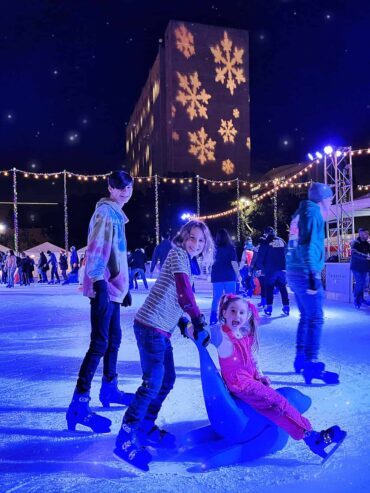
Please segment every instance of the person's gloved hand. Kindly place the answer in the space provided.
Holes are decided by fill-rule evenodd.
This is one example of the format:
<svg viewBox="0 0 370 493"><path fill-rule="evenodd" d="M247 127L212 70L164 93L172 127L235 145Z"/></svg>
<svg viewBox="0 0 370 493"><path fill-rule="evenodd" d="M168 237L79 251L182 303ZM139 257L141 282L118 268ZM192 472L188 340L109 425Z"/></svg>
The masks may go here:
<svg viewBox="0 0 370 493"><path fill-rule="evenodd" d="M194 339L198 341L198 336L201 331L205 330L205 326L207 325L204 315L203 314L198 317L192 319L192 323L194 331ZM204 340L202 344L205 347L209 344L210 340L210 336L207 332L207 335Z"/></svg>
<svg viewBox="0 0 370 493"><path fill-rule="evenodd" d="M312 295L316 294L319 289L321 285L321 277L317 277L317 274L313 273L315 272L311 272L309 273L308 286L307 293Z"/></svg>
<svg viewBox="0 0 370 493"><path fill-rule="evenodd" d="M180 318L177 324L180 329L181 335L186 338L189 338L189 336L186 331L189 323L189 320L185 317L180 317Z"/></svg>
<svg viewBox="0 0 370 493"><path fill-rule="evenodd" d="M130 291L128 291L123 300L121 306L126 307L128 307L132 305L132 297Z"/></svg>
<svg viewBox="0 0 370 493"><path fill-rule="evenodd" d="M110 301L110 299L108 293L108 287L106 281L102 280L98 280L93 283L93 288L95 292L95 298L96 307L99 313L105 313L108 308Z"/></svg>

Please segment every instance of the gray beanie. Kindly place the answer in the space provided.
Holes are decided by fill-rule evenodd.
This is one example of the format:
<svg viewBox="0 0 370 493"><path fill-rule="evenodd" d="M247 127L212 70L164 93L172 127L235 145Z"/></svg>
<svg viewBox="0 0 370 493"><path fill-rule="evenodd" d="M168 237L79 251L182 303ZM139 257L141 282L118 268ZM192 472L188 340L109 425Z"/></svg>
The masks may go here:
<svg viewBox="0 0 370 493"><path fill-rule="evenodd" d="M316 182L312 183L308 191L308 196L309 200L310 200L317 203L325 199L330 198L334 195L333 194L332 189L327 185L319 182Z"/></svg>

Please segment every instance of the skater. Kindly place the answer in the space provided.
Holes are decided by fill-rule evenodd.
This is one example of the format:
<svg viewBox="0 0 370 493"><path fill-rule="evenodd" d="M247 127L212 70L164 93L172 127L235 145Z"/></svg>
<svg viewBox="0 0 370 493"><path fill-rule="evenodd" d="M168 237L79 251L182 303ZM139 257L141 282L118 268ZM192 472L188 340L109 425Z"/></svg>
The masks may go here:
<svg viewBox="0 0 370 493"><path fill-rule="evenodd" d="M47 284L54 284L54 276L56 279L56 283L60 285L60 280L57 267L57 262L56 255L48 249L47 253L50 259L46 262L51 265L51 276L50 280Z"/></svg>
<svg viewBox="0 0 370 493"><path fill-rule="evenodd" d="M370 271L370 251L369 234L369 230L365 228L360 228L358 232L358 238L351 243L351 262L350 267L353 273L353 276L355 280L354 291L354 304L355 308L360 309L362 303L369 304L369 302L364 302L364 291L367 277Z"/></svg>
<svg viewBox="0 0 370 493"><path fill-rule="evenodd" d="M312 452L322 457L327 457L326 447L331 443L341 443L347 434L336 425L320 432L314 431L309 420L303 416L288 402L286 398L272 388L270 380L260 372L255 359L255 354L258 348L257 326L259 317L257 307L239 295L227 294L221 297L219 308L219 319L223 325L211 326L211 341L217 348L222 376L230 392L282 428L295 440L303 440Z"/></svg>
<svg viewBox="0 0 370 493"><path fill-rule="evenodd" d="M7 274L7 288L11 288L14 287L14 276L17 266L17 262L16 257L13 250L9 250L4 264L4 268Z"/></svg>
<svg viewBox="0 0 370 493"><path fill-rule="evenodd" d="M145 273L146 267L146 263L147 259L143 249L137 248L132 255L130 265L131 269L130 276L130 286L132 285L136 277L140 277L143 282L145 289L149 289ZM135 289L138 289L137 281L135 281Z"/></svg>
<svg viewBox="0 0 370 493"><path fill-rule="evenodd" d="M67 256L65 252L66 251L61 251L59 257L59 265L63 279L63 284L67 284L68 282L67 278L68 262Z"/></svg>
<svg viewBox="0 0 370 493"><path fill-rule="evenodd" d="M239 272L239 269L236 250L226 229L221 229L217 232L215 241L216 249L215 260L212 266L211 275L211 280L213 288L213 295L210 319L210 324L214 324L218 322L217 315L217 308L221 295L225 292L235 293L237 284L241 282L241 276Z"/></svg>
<svg viewBox="0 0 370 493"><path fill-rule="evenodd" d="M159 260L159 268L161 269L168 254L171 248L171 244L170 237L169 233L166 233L161 236L161 242L155 247L152 258L150 269L150 273L153 274L155 268Z"/></svg>
<svg viewBox="0 0 370 493"><path fill-rule="evenodd" d="M158 428L155 422L163 402L173 387L176 378L171 341L170 338L184 310L191 317L195 332L195 337L205 328L205 319L196 303L192 289L192 276L201 274L196 258L201 255L206 266L211 261L213 254L213 243L211 235L206 225L199 221L190 221L181 228L172 243L173 247L166 258L158 278L142 306L137 312L134 322L134 330L140 354L143 380L125 414L119 434L116 440L115 454L127 462L145 471L149 470L148 464L152 455L144 448L147 444L159 447L175 447L175 436Z"/></svg>
<svg viewBox="0 0 370 493"><path fill-rule="evenodd" d="M252 276L258 278L261 290L260 293L261 299L259 303L257 304L258 308L266 308L266 294L265 277L264 273L261 268L257 263L258 257L258 253L260 249L264 244L268 235L263 234L259 239L257 245L254 250L254 254L252 258L249 270Z"/></svg>
<svg viewBox="0 0 370 493"><path fill-rule="evenodd" d="M300 313L300 318L297 331L296 344L296 354L294 365L296 373L302 372L306 383L310 384L314 378L329 384L339 384L339 377L337 373L325 371L325 365L318 360L321 334L324 321L323 310L324 293L321 277L321 272L324 266L324 228L333 196L331 188L325 184L317 182L311 185L308 192L308 199L301 202L299 207L293 216L290 228L287 257L286 255L288 284L294 293Z"/></svg>
<svg viewBox="0 0 370 493"><path fill-rule="evenodd" d="M274 287L277 287L280 292L283 307L282 308L283 313L288 316L290 312L288 292L287 292L286 269L286 244L282 238L278 237L274 229L270 226L264 229L264 234L266 238L259 249L256 262L261 268L264 273L265 278L266 304L264 312L267 316L271 316L273 308Z"/></svg>
<svg viewBox="0 0 370 493"><path fill-rule="evenodd" d="M80 368L77 384L66 417L69 429L73 431L78 423L90 428L96 432L109 432L111 423L109 419L91 412L89 405L91 383L100 360L103 358L103 375L99 398L104 407L109 407L110 403L127 404L129 396L119 389L117 385L117 358L121 340L120 311L120 305L131 306L131 298L128 287L127 251L125 233L125 224L128 220L121 207L131 199L133 188L133 179L129 174L123 171L116 171L109 174L108 181L109 198L103 198L97 204L89 225L88 242L86 254L86 265L83 283L83 294L90 298L91 312L91 334L90 345Z"/></svg>
<svg viewBox="0 0 370 493"><path fill-rule="evenodd" d="M39 275L39 279L38 283L43 283L48 282L47 273L49 269L48 261L44 252L40 252L40 256L38 262L37 267Z"/></svg>

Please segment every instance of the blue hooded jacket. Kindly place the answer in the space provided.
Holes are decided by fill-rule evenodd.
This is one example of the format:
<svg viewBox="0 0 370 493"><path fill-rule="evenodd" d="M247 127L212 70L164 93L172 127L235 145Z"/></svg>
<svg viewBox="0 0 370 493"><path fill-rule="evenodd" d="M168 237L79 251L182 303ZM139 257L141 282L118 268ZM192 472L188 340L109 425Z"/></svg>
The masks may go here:
<svg viewBox="0 0 370 493"><path fill-rule="evenodd" d="M298 209L293 216L290 226L288 249L286 258L287 272L304 272L321 273L324 267L325 253L324 241L325 237L325 223L321 213L320 206L315 202L308 200L303 200Z"/></svg>

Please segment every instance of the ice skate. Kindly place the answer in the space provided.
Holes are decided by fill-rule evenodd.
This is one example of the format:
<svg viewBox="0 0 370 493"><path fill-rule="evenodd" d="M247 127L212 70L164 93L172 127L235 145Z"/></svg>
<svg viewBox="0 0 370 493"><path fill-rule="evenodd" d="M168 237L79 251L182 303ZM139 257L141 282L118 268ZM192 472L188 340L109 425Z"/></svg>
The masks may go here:
<svg viewBox="0 0 370 493"><path fill-rule="evenodd" d="M295 372L296 373L298 374L302 372L307 361L305 355L301 355L297 354L296 356L293 364Z"/></svg>
<svg viewBox="0 0 370 493"><path fill-rule="evenodd" d="M90 397L89 392L81 393L75 391L70 405L66 414L67 425L69 430L73 431L76 429L76 425L79 424L91 428L93 432L100 433L110 433L111 420L92 412L89 406Z"/></svg>
<svg viewBox="0 0 370 493"><path fill-rule="evenodd" d="M257 305L257 307L260 308L264 308L266 305L266 298L261 298L260 304L259 302Z"/></svg>
<svg viewBox="0 0 370 493"><path fill-rule="evenodd" d="M119 433L116 440L116 446L113 453L119 458L125 461L131 465L143 471L149 471L149 467L148 465L152 458L151 454L143 446L138 438L137 430L133 429L127 422L123 422Z"/></svg>
<svg viewBox="0 0 370 493"><path fill-rule="evenodd" d="M111 404L119 404L128 406L131 402L135 394L130 393L126 393L118 388L118 384L117 377L114 377L112 381L103 376L102 380L102 384L99 395L99 399L103 407L109 408Z"/></svg>
<svg viewBox="0 0 370 493"><path fill-rule="evenodd" d="M309 432L307 436L303 439L312 452L319 456L323 458L322 464L333 454L342 443L346 437L347 433L343 430L337 425L334 426L320 432L313 431ZM330 450L326 450L331 444L335 444Z"/></svg>
<svg viewBox="0 0 370 493"><path fill-rule="evenodd" d="M339 384L339 376L336 372L325 371L325 364L321 362L307 361L303 369L302 373L306 384L311 384L313 379L323 380L322 381L327 384Z"/></svg>
<svg viewBox="0 0 370 493"><path fill-rule="evenodd" d="M154 447L165 448L176 448L176 436L170 433L165 430L161 429L151 421L145 421L143 426L140 430L141 436L141 440L144 445L150 445Z"/></svg>
<svg viewBox="0 0 370 493"><path fill-rule="evenodd" d="M264 309L264 313L268 316L271 316L272 312L272 305L266 305Z"/></svg>
<svg viewBox="0 0 370 493"><path fill-rule="evenodd" d="M282 307L282 311L284 315L289 316L290 312L290 307L289 305L285 305Z"/></svg>

